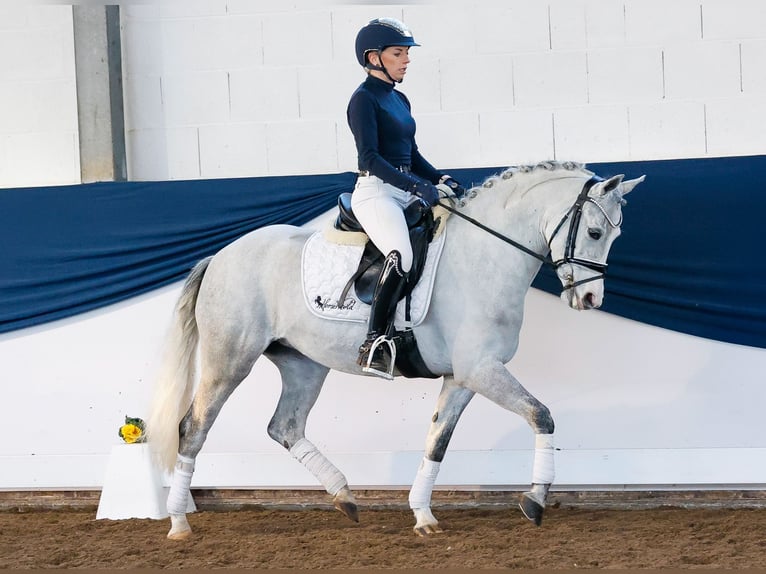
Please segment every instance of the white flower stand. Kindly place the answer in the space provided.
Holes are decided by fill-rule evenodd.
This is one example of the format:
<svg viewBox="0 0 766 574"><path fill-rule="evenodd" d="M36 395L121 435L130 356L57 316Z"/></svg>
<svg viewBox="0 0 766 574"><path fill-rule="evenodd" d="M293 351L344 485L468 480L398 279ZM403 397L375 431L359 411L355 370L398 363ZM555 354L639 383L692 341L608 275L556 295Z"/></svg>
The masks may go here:
<svg viewBox="0 0 766 574"><path fill-rule="evenodd" d="M152 456L148 443L122 444L113 447L108 461L96 519L116 519L145 518L160 519L168 517L166 506L169 489L165 484L164 475L152 462ZM186 512L196 512L196 507L190 493Z"/></svg>

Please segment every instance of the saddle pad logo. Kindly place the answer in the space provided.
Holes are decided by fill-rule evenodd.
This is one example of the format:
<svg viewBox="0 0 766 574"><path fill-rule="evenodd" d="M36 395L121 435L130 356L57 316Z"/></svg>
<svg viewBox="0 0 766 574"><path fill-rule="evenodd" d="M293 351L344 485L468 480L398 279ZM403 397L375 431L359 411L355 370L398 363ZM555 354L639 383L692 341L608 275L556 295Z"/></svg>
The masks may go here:
<svg viewBox="0 0 766 574"><path fill-rule="evenodd" d="M348 281L357 269L365 245L345 245L326 240L323 232L319 231L310 236L303 248L301 269L304 300L307 307L316 316L332 320L366 323L369 317L370 306L358 299L354 287L350 288L343 302L339 300ZM411 326L416 326L422 322L426 315L430 302L436 268L443 248L445 233L442 233L430 244L422 276L412 293L411 312ZM405 325L404 300L399 302L395 320L396 326Z"/></svg>

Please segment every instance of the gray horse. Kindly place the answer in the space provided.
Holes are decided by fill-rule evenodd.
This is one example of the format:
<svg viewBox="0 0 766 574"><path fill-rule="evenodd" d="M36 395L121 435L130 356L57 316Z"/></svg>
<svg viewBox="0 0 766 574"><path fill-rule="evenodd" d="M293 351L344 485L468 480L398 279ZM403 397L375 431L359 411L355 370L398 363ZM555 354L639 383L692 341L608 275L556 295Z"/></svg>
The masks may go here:
<svg viewBox="0 0 766 574"><path fill-rule="evenodd" d="M539 526L554 472L553 451L554 422L548 408L531 395L505 367L517 350L526 293L542 264L552 265L563 285L562 300L575 310L599 308L603 297L603 275L610 246L621 230L623 197L645 178L623 181L622 174L603 180L577 163L547 162L532 166L510 168L470 190L462 201L441 200L453 212L446 224L446 234L427 316L414 330L425 366L443 381L426 441L425 454L408 495L417 534L426 535L441 531L430 509L432 490L455 425L476 392L526 420L536 435L531 490L521 495L520 506L526 517ZM305 436L306 421L330 369L362 374L356 363L357 349L365 334L366 324L327 320L313 315L302 301L301 262L303 248L314 230L276 224L253 231L198 264L188 276L180 296L147 426L149 441L165 469L174 471L167 506L171 519L170 539L183 539L192 533L185 515L194 462L222 406L262 354L273 362L281 374L282 392L267 433L313 473L334 500L334 505L352 520L358 520L357 505L345 477Z"/></svg>

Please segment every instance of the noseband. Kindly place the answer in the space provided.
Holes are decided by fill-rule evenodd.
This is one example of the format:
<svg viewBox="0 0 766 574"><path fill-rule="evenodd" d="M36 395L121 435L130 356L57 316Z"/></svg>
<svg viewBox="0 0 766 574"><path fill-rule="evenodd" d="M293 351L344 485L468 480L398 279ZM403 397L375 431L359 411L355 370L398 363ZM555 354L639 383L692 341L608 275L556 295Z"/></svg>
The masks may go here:
<svg viewBox="0 0 766 574"><path fill-rule="evenodd" d="M588 196L592 186L604 180L594 174L584 185L575 202L565 214L557 225L547 243L550 252L551 243L569 218L570 222L563 257L555 261L548 254L542 255L490 228L441 201L438 204L456 215L540 261L555 270L565 264L570 264L585 267L597 273L596 275L577 281L568 280L563 290L572 289L584 283L604 278L608 264L581 258L575 256L576 239L584 205L589 202L593 204L601 211L609 225L613 228L620 227L622 220L622 214L619 221L615 222L610 218L603 207L594 199Z"/></svg>

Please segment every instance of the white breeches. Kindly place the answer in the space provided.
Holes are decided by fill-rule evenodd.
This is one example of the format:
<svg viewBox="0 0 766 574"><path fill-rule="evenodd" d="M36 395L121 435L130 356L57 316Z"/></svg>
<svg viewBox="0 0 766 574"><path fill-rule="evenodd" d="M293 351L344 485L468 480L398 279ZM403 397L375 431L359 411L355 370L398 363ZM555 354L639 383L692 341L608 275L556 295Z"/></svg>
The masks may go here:
<svg viewBox="0 0 766 574"><path fill-rule="evenodd" d="M406 206L417 199L411 193L404 191L384 182L376 176L358 176L351 203L353 212L372 242L385 256L393 250L399 251L403 270L407 272L412 268L413 256L407 225L403 211Z"/></svg>

